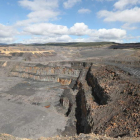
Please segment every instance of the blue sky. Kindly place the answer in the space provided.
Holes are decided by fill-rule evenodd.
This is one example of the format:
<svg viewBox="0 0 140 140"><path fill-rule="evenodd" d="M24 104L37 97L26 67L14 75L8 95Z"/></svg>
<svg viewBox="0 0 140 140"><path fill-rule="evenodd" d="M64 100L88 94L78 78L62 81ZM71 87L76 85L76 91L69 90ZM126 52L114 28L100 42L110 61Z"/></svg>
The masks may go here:
<svg viewBox="0 0 140 140"><path fill-rule="evenodd" d="M36 43L59 42L87 42L106 41L110 41L123 43L130 42L140 42L140 0L0 0L0 43Z"/></svg>

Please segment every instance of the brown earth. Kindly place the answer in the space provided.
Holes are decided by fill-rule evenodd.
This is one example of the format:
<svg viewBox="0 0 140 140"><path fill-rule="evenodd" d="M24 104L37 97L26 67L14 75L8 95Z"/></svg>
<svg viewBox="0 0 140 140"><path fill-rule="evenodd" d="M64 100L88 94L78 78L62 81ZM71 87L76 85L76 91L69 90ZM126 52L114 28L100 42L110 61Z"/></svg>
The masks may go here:
<svg viewBox="0 0 140 140"><path fill-rule="evenodd" d="M37 139L40 140L117 140L116 138L112 138L104 136L101 136L93 134L89 134L85 135L86 134L81 134L78 136L72 136L70 137L66 136L68 137L59 136L48 138L42 138L44 137ZM6 134L0 134L0 140L34 140L32 139L20 138L14 137L10 135ZM126 137L128 138L119 138L119 140L139 140L139 138L132 138Z"/></svg>

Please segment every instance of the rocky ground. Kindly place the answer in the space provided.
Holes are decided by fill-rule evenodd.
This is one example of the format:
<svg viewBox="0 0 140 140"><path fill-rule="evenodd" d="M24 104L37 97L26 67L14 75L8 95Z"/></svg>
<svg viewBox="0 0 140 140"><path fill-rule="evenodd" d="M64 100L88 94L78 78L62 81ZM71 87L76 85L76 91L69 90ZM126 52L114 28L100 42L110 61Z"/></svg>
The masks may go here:
<svg viewBox="0 0 140 140"><path fill-rule="evenodd" d="M46 138L42 137L37 140L139 140L139 138L132 138L128 137L122 138L112 138L104 136L97 135L93 134L81 134L78 136L71 136L67 137L69 136L63 137L64 136L59 136L48 138ZM8 134L0 134L0 139L3 140L32 140L34 139L21 138L15 137Z"/></svg>
<svg viewBox="0 0 140 140"><path fill-rule="evenodd" d="M135 48L125 45L125 49L122 49L122 45L110 44L103 46L72 47L52 46L31 46L1 47L0 60L0 133L8 133L6 134L1 134L0 139L5 140L11 139L12 140L20 140L20 138L39 139L39 140L52 139L92 139L99 140L128 139L139 139L140 135L140 53L138 43ZM49 138L42 138L44 137L51 137Z"/></svg>

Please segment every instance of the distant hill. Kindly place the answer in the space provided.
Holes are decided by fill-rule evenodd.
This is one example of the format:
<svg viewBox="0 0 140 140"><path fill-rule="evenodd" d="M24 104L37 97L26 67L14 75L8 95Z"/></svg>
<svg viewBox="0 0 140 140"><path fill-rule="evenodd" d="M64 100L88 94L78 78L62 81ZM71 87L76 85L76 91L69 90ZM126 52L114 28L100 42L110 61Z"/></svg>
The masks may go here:
<svg viewBox="0 0 140 140"><path fill-rule="evenodd" d="M62 47L60 46L65 47L97 47L95 46L100 47L107 45L110 49L132 49L130 48L136 49L140 49L140 43L125 43L119 44L121 43L107 42L77 42L61 43L55 42L53 43L48 43L42 44L38 43L26 44L18 43L8 44L0 43L0 47L5 46L58 46Z"/></svg>
<svg viewBox="0 0 140 140"><path fill-rule="evenodd" d="M0 46L6 46L8 44L2 43L0 43Z"/></svg>
<svg viewBox="0 0 140 140"><path fill-rule="evenodd" d="M108 48L112 49L140 49L140 43L125 43L123 44L113 45Z"/></svg>
<svg viewBox="0 0 140 140"><path fill-rule="evenodd" d="M58 46L73 47L87 47L85 46L90 47L95 46L110 45L114 45L117 43L111 42L72 42L68 43L52 43L40 44L34 43L36 44L31 44L29 45L36 46Z"/></svg>

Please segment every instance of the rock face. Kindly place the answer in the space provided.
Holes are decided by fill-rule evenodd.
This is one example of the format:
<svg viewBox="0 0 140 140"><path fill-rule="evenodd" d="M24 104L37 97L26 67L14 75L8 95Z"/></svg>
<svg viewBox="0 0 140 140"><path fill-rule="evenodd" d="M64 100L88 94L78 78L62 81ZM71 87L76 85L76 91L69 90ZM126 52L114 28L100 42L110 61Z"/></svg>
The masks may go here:
<svg viewBox="0 0 140 140"><path fill-rule="evenodd" d="M23 72L32 74L41 75L58 75L56 74L70 76L76 77L79 76L79 72L81 71L77 70L76 70L72 68L66 67L52 67L44 66L40 67L42 66L39 67L35 66L37 67L32 67L20 66L16 66L14 70L19 72Z"/></svg>
<svg viewBox="0 0 140 140"><path fill-rule="evenodd" d="M110 66L96 66L92 65L87 72L87 70L84 70L77 82L77 87L79 91L76 98L77 100L77 133L90 133L92 132L96 134L107 135L107 136L116 137L120 136L121 137L125 136L138 137L140 136L140 130L139 126L140 118L140 109L139 111L140 105L139 103L140 99L140 86L136 80L136 79L127 80L123 78L125 77L129 78L121 71L114 67Z"/></svg>
<svg viewBox="0 0 140 140"><path fill-rule="evenodd" d="M72 79L74 79L78 77L80 72L79 70L67 67L51 67L47 66L37 67L38 66L33 67L21 66L17 66L10 72L10 76L20 77L23 78L27 78L40 81L48 81L59 82L63 85L70 85L72 81Z"/></svg>

